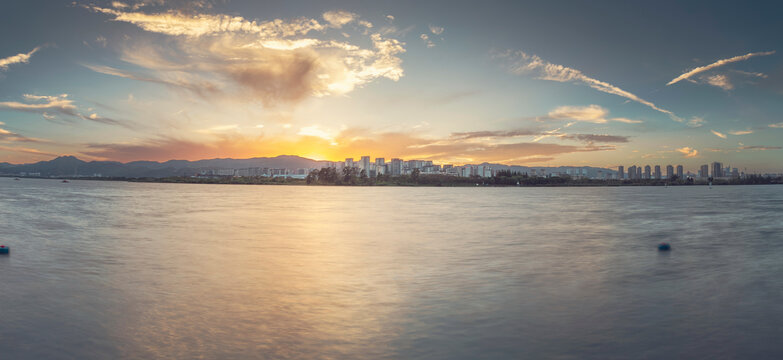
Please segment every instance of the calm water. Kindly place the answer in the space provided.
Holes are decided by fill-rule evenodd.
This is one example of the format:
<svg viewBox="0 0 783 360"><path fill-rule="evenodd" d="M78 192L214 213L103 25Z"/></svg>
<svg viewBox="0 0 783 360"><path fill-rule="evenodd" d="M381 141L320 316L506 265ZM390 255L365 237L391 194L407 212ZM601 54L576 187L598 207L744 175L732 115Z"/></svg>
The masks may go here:
<svg viewBox="0 0 783 360"><path fill-rule="evenodd" d="M568 188L394 188L190 185L73 181L67 185L56 181L0 178L0 242L13 246L11 256L0 257L0 357L4 359L109 359L113 358L242 359L399 359L553 358L557 359L688 358L782 358L783 350L783 186ZM657 253L656 243L667 240L674 246L670 253Z"/></svg>

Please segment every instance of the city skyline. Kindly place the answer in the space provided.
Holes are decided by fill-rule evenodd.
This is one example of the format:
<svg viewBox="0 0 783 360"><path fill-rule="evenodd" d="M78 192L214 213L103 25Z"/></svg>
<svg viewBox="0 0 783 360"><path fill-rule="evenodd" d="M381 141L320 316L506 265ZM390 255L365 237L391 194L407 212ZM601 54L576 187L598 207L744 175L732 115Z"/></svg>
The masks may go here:
<svg viewBox="0 0 783 360"><path fill-rule="evenodd" d="M777 3L698 6L676 2L560 5L543 2L503 3L484 7L468 2L361 4L346 2L260 3L247 1L121 1L73 2L46 1L38 3L4 2L0 10L9 15L0 27L9 37L0 48L0 162L29 163L69 154L90 160L118 161L263 157L288 154L335 162L355 154L383 154L387 158L414 158L452 164L498 163L536 167L660 165L681 164L690 172L716 160L755 172L780 172L783 167L783 62L780 56L782 24L774 18L781 8Z"/></svg>

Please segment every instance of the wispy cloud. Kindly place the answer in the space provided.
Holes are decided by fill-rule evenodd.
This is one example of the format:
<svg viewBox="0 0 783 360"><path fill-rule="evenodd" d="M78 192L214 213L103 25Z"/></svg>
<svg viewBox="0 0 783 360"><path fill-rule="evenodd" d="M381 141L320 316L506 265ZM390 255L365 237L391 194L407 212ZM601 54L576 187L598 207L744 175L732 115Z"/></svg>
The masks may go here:
<svg viewBox="0 0 783 360"><path fill-rule="evenodd" d="M698 157L699 153L699 151L690 147L684 147L676 149L676 151L681 153L686 158L693 158Z"/></svg>
<svg viewBox="0 0 783 360"><path fill-rule="evenodd" d="M4 58L0 58L0 70L6 71L10 65L18 64L23 63L28 63L33 54L40 50L41 46L39 46L26 53L22 53Z"/></svg>
<svg viewBox="0 0 783 360"><path fill-rule="evenodd" d="M754 131L749 129L747 130L742 130L734 131L730 131L729 134L734 135L738 135L736 136L742 135L746 135L754 133Z"/></svg>
<svg viewBox="0 0 783 360"><path fill-rule="evenodd" d="M714 130L710 130L710 132L718 137L725 139L727 138L727 135Z"/></svg>
<svg viewBox="0 0 783 360"><path fill-rule="evenodd" d="M500 131L486 131L460 132L452 133L450 138L463 140L476 139L496 139L513 138L531 136L535 137L533 142L536 142L545 137L555 137L564 140L574 140L589 143L624 143L629 142L629 137L617 135L597 134L573 134L561 133L560 128L552 130L540 130L524 129Z"/></svg>
<svg viewBox="0 0 783 360"><path fill-rule="evenodd" d="M760 146L756 145L758 146L743 146L739 147L739 149L744 150L757 150L761 151L770 150L778 150L783 149L782 147L778 146Z"/></svg>
<svg viewBox="0 0 783 360"><path fill-rule="evenodd" d="M53 121L57 118L51 114L59 114L71 119L75 118L111 125L116 125L131 129L133 128L133 124L129 122L125 122L101 116L95 113L87 115L83 115L79 110L72 99L68 98L68 94L63 94L55 96L24 94L23 97L27 102L8 101L0 102L0 110L4 109L41 114L47 120Z"/></svg>
<svg viewBox="0 0 783 360"><path fill-rule="evenodd" d="M734 88L733 84L730 81L726 75L717 74L715 75L709 76L705 79L708 84L718 87L724 90L730 90Z"/></svg>
<svg viewBox="0 0 783 360"><path fill-rule="evenodd" d="M630 119L621 117L615 117L617 118L613 118L610 120L614 121L631 124L639 124L644 122L641 120Z"/></svg>
<svg viewBox="0 0 783 360"><path fill-rule="evenodd" d="M687 125L688 127L695 128L701 127L707 122L704 118L696 116L695 116L688 120Z"/></svg>
<svg viewBox="0 0 783 360"><path fill-rule="evenodd" d="M602 124L611 121L633 124L642 123L642 120L636 120L619 117L613 118L606 118L609 114L608 110L598 105L593 104L588 106L561 106L554 109L548 113L546 119L561 120L565 119L583 122L597 123Z"/></svg>
<svg viewBox="0 0 783 360"><path fill-rule="evenodd" d="M43 156L51 157L60 155L54 153L43 151L36 149L32 148L22 147L6 146L0 145L0 150L5 151L13 152Z"/></svg>
<svg viewBox="0 0 783 360"><path fill-rule="evenodd" d="M781 123L778 123L767 125L771 128L783 128L783 122L779 122Z"/></svg>
<svg viewBox="0 0 783 360"><path fill-rule="evenodd" d="M695 75L718 67L737 62L742 61L758 56L766 56L771 55L775 53L775 51L769 51L763 52L750 53L725 59L719 60L711 64L704 66L698 67L686 72L670 81L667 85L671 85L683 80L689 79L691 77Z"/></svg>
<svg viewBox="0 0 783 360"><path fill-rule="evenodd" d="M0 142L28 142L32 143L39 142L45 142L45 140L23 136L21 135L2 128L0 128Z"/></svg>
<svg viewBox="0 0 783 360"><path fill-rule="evenodd" d="M513 73L519 75L532 72L538 75L538 79L561 82L570 82L581 83L599 91L619 96L638 103L642 104L662 113L666 114L672 119L681 123L682 119L669 110L660 108L653 103L609 83L589 77L578 70L546 61L536 55L530 55L520 51L513 52L509 51L495 55L510 61L509 70Z"/></svg>
<svg viewBox="0 0 783 360"><path fill-rule="evenodd" d="M267 105L298 102L306 98L346 94L374 80L384 78L396 81L403 77L402 60L398 55L405 52L404 43L379 33L370 33L373 24L359 20L357 14L344 11L330 11L323 14L323 22L316 19L298 18L287 20L278 19L267 21L248 20L240 16L183 13L174 11L155 13L128 11L123 8L103 8L94 6L88 8L111 17L115 21L131 23L146 31L170 36L170 42L165 48L140 41L123 49L123 60L146 70L149 74L141 74L127 70L90 65L90 69L110 75L180 87L203 96L210 93L222 93L233 99L259 101ZM354 43L347 42L342 34L345 30L337 30L335 35L328 29L344 29L350 25L363 36ZM334 35L341 40L329 39Z"/></svg>
<svg viewBox="0 0 783 360"><path fill-rule="evenodd" d="M443 34L443 33L445 29L442 27L431 25L430 24L429 29L432 34L439 35Z"/></svg>

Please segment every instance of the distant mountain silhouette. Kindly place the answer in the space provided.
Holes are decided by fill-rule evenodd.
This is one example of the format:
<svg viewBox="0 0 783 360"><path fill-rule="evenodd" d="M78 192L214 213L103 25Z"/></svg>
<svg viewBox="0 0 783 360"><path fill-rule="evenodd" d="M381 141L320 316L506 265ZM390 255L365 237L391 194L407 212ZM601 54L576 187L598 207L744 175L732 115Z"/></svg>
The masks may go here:
<svg viewBox="0 0 783 360"><path fill-rule="evenodd" d="M170 160L165 162L145 161L137 161L125 163L113 161L84 161L72 156L61 156L51 160L28 164L18 164L0 163L0 174L39 173L42 177L57 176L91 176L99 173L104 177L159 177L193 175L202 170L211 169L232 169L258 167L298 169L299 168L320 168L324 162L291 155L282 155L275 157L263 157L244 159L210 159L194 161L180 160Z"/></svg>

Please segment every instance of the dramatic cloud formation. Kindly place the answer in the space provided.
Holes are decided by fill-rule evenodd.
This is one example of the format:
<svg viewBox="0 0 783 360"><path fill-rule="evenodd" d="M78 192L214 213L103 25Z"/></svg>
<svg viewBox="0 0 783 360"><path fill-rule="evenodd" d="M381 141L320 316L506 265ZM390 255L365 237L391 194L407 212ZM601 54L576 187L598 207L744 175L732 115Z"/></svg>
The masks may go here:
<svg viewBox="0 0 783 360"><path fill-rule="evenodd" d="M67 118L76 118L111 125L116 125L128 128L133 128L132 123L118 121L113 119L100 116L94 113L86 116L79 112L73 100L69 99L67 94L63 94L56 96L46 96L27 94L22 95L29 102L25 103L12 101L0 102L0 109L6 109L25 112L38 113L42 115L46 120L54 120L56 117L51 113L63 115Z"/></svg>
<svg viewBox="0 0 783 360"><path fill-rule="evenodd" d="M763 52L749 53L744 55L736 56L731 58L719 60L711 64L704 66L695 68L679 76L667 83L667 86L674 84L680 81L688 79L693 76L700 73L725 65L749 59L756 56L764 56L771 55L775 53L775 51L769 51Z"/></svg>
<svg viewBox="0 0 783 360"><path fill-rule="evenodd" d="M713 134L721 138L726 139L727 137L728 136L724 134L716 131L714 130L710 130L712 134Z"/></svg>
<svg viewBox="0 0 783 360"><path fill-rule="evenodd" d="M672 112L658 107L654 104L620 88L613 85L584 75L581 71L561 65L553 64L546 61L535 55L529 55L521 51L513 52L509 51L495 56L510 61L509 70L513 73L519 75L531 72L538 74L538 79L562 82L571 82L582 83L596 90L610 94L616 95L647 106L655 110L668 115L672 119L681 123L682 119L678 117Z"/></svg>
<svg viewBox="0 0 783 360"><path fill-rule="evenodd" d="M593 104L588 106L561 106L556 108L549 112L546 118L556 120L573 120L577 121L603 124L611 120L624 123L630 123L635 124L643 121L624 118L614 118L608 119L606 118L609 113L608 110L598 105Z"/></svg>
<svg viewBox="0 0 783 360"><path fill-rule="evenodd" d="M686 158L693 158L698 157L699 153L699 151L690 147L684 147L676 149L676 151L681 153Z"/></svg>
<svg viewBox="0 0 783 360"><path fill-rule="evenodd" d="M20 53L16 55L4 58L0 58L0 70L6 71L10 65L22 63L28 63L33 54L40 50L41 46L36 47L27 53Z"/></svg>
<svg viewBox="0 0 783 360"><path fill-rule="evenodd" d="M192 160L219 157L229 157L240 158L285 153L294 149L297 153L322 159L341 159L347 154L390 154L411 159L420 159L459 163L493 162L518 163L533 162L563 154L615 150L614 146L589 144L582 146L529 142L514 142L478 141L479 137L465 133L445 138L426 138L407 133L372 133L359 129L348 129L336 134L316 127L302 128L300 137L292 139L253 137L247 137L236 134L214 134L213 140L200 142L173 138L162 138L127 144L89 144L81 153L91 157L121 161L185 159ZM601 141L619 139L605 138Z"/></svg>
<svg viewBox="0 0 783 360"><path fill-rule="evenodd" d="M251 21L238 16L200 14L192 15L174 11L151 14L125 11L123 7L113 8L89 7L94 11L112 16L114 21L131 23L146 31L171 36L171 46L160 47L141 42L123 49L122 60L148 70L147 74L95 65L87 66L101 73L182 88L203 96L225 93L228 97L261 102L269 106L279 103L295 103L311 96L317 97L346 94L363 85L376 79L385 78L397 81L403 76L402 60L397 56L405 51L403 42L374 33L366 35L371 48L366 48L343 41L326 40L328 29L340 29L350 24L365 29L371 29L372 23L357 20L359 15L344 11L330 11L323 14L324 24L315 19L299 18L291 20ZM320 36L308 36L315 31Z"/></svg>

